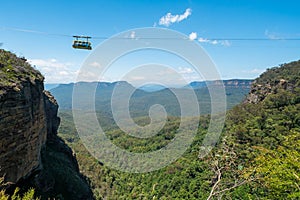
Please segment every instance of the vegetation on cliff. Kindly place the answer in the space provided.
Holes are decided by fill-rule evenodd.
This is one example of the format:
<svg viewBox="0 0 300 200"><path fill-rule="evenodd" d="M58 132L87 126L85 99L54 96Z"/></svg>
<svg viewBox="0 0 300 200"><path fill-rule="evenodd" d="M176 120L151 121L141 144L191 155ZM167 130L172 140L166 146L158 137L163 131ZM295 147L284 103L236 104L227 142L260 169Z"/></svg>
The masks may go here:
<svg viewBox="0 0 300 200"><path fill-rule="evenodd" d="M32 66L28 63L27 63L25 58L20 58L11 52L0 49L0 94L1 96L5 92L5 88L12 88L15 90L20 90L20 87L22 87L21 82L28 81L28 80L32 82L38 81L43 82L44 78L41 73L37 70L31 67Z"/></svg>
<svg viewBox="0 0 300 200"><path fill-rule="evenodd" d="M299 158L300 152L300 87L299 83L300 79L300 60L268 70L255 80L255 83L252 88L252 92L248 97L248 101L232 109L228 114L224 136L227 140L227 144L221 144L220 147L229 146L232 155L236 155L235 164L228 168L223 168L222 178L215 190L215 194L222 195L225 193L217 193L228 188L227 182L231 180L225 179L235 174L235 182L244 181L244 184L228 193L225 197L231 197L235 196L244 199L254 198L265 199L300 199L300 162ZM254 98L258 100L253 103L249 97L260 96L264 94L263 98ZM258 83L260 89L257 91ZM224 167L224 164L218 167Z"/></svg>

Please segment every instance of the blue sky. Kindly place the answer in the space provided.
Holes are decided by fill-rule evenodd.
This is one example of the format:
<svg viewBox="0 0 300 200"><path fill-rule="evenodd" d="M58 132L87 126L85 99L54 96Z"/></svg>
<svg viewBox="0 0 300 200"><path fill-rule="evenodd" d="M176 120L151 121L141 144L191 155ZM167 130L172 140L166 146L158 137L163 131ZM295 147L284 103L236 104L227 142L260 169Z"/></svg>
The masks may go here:
<svg viewBox="0 0 300 200"><path fill-rule="evenodd" d="M18 55L24 56L46 76L46 83L73 82L81 65L91 52L72 49L72 35L87 35L99 37L110 37L121 32L137 28L150 27L154 26L178 31L186 35L202 46L215 63L223 79L238 78L254 78L267 68L291 61L300 59L300 40L285 41L275 39L294 38L300 38L300 14L299 10L300 2L292 0L281 1L277 0L224 0L220 1L214 0L158 0L104 1L100 0L94 1L30 1L1 1L0 24L0 38L1 48L14 52ZM131 57L130 59L125 59L108 74L107 81L115 81L120 73L129 68L135 58ZM179 66L174 66L191 80L198 79L189 72L190 67L182 62ZM270 40L242 40L213 40L213 39L238 39L257 38ZM93 47L95 48L104 40L92 38ZM172 56L165 56L169 59L171 67L175 63ZM140 60L144 56L148 63L147 52L143 55L138 55ZM153 54L158 58L165 55ZM20 31L16 29L24 29L33 31Z"/></svg>

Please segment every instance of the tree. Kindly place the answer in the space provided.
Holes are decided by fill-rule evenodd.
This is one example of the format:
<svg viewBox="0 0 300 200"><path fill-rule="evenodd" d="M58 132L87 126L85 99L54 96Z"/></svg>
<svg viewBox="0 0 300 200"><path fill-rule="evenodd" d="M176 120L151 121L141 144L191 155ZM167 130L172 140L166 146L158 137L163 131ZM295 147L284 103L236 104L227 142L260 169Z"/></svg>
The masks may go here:
<svg viewBox="0 0 300 200"><path fill-rule="evenodd" d="M272 150L262 147L256 147L259 151L259 153L255 160L253 167L249 168L248 171L255 171L255 175L260 185L265 188L265 195L272 199L300 199L300 132L292 131L290 135L286 136L284 141L282 145L278 146L278 149Z"/></svg>

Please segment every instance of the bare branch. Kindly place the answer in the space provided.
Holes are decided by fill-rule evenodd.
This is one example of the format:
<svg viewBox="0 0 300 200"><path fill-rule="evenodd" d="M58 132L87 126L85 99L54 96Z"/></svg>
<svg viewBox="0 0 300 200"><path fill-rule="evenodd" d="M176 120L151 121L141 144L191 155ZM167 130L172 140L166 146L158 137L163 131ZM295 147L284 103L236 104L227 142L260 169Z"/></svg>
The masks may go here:
<svg viewBox="0 0 300 200"><path fill-rule="evenodd" d="M222 172L221 174L221 170L224 168L219 168L218 164L215 164L217 175L218 179L217 177L217 180L213 186L210 193L209 197L206 199L209 200L214 196L214 192L216 189L221 180Z"/></svg>
<svg viewBox="0 0 300 200"><path fill-rule="evenodd" d="M229 191L242 185L248 182L249 182L249 180L245 180L239 183L235 183L232 187L226 188L220 191L215 192L214 191L213 196L218 194L223 193L227 191Z"/></svg>

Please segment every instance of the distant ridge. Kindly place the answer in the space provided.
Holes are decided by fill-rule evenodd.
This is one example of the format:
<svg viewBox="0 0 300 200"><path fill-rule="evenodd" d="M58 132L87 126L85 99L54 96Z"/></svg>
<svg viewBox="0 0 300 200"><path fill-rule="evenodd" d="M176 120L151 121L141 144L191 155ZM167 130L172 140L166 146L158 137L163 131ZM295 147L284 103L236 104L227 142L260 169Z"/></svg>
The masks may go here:
<svg viewBox="0 0 300 200"><path fill-rule="evenodd" d="M61 84L56 83L58 84L52 83L54 84L44 84L45 90L49 90L48 91L54 88L55 88Z"/></svg>
<svg viewBox="0 0 300 200"><path fill-rule="evenodd" d="M135 88L133 85L125 81L112 82L114 83L104 82L82 82L67 84L62 84L50 91L56 98L62 110L67 110L72 109L73 87L77 85L81 95L82 99L81 98L82 105L80 105L80 109L87 109L89 100L88 99L91 93L95 92L95 107L97 111L100 111L111 115L111 105L112 95L117 95L117 99L121 101L126 98L128 94L132 93L129 103L130 105L130 111L133 117L142 116L146 116L151 106L155 104L160 104L164 106L169 115L174 116L180 116L180 108L176 96L173 94L181 94L186 97L186 101L190 100L187 94L191 93L190 89L193 89L198 99L201 112L201 114L206 114L210 113L210 94L208 88L204 86L205 82L193 82L188 86L176 88L166 88L160 85L146 85L146 87ZM224 81L227 101L227 108L229 109L243 101L250 90L250 86L253 80L240 80L228 80ZM220 85L223 81L211 81L207 84L216 85ZM115 89L117 89L118 93L115 93ZM90 90L94 90L96 87L96 92Z"/></svg>
<svg viewBox="0 0 300 200"><path fill-rule="evenodd" d="M227 87L238 87L247 88L251 88L251 84L252 84L254 80L250 79L231 79L227 80L221 80L203 81L196 81L192 82L189 84L183 87L184 88L188 88L197 89L207 87L207 85L211 85L209 86L216 85L220 85L223 81L224 86Z"/></svg>

